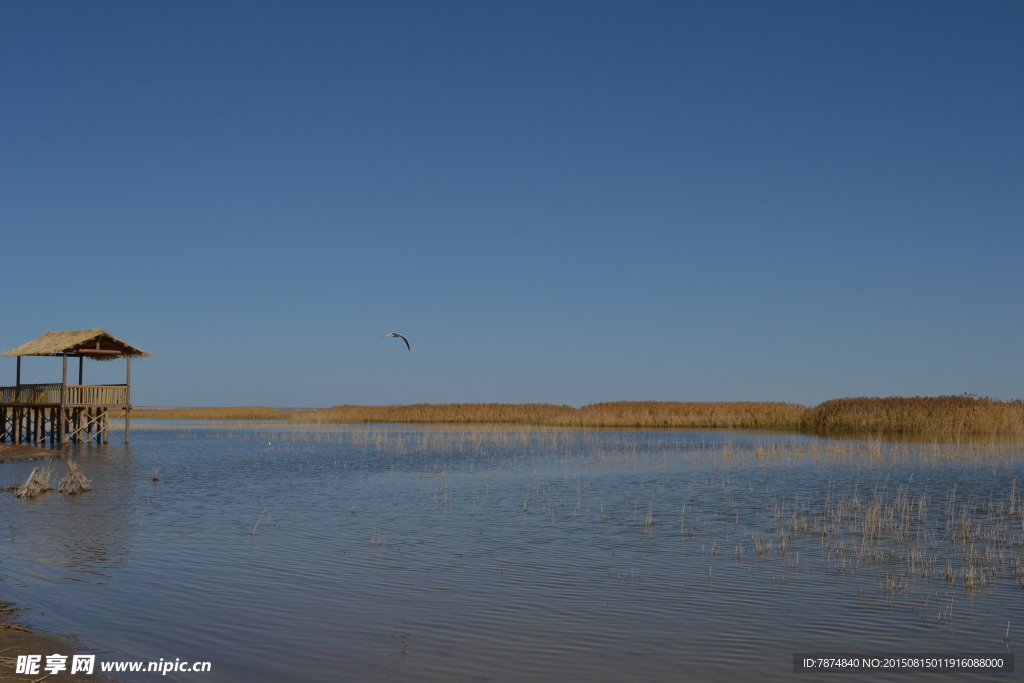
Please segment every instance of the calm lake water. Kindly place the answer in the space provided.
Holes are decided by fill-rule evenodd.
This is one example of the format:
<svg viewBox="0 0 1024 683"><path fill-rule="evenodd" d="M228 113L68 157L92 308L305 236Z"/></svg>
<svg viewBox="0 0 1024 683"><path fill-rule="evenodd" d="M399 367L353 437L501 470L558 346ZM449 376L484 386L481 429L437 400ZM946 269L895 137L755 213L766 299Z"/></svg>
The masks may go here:
<svg viewBox="0 0 1024 683"><path fill-rule="evenodd" d="M163 676L165 680L242 681L398 681L991 680L992 674L793 674L793 653L1008 654L1024 641L1021 489L1024 460L1020 446L907 444L742 432L655 432L447 429L380 426L324 429L144 423L133 431L133 445L69 448L96 489L77 498L50 492L30 502L1 494L0 598L26 609L20 617L38 629L74 635L101 660L209 660L212 673ZM0 463L0 485L23 481L40 461ZM117 675L127 681L154 680L146 673Z"/></svg>

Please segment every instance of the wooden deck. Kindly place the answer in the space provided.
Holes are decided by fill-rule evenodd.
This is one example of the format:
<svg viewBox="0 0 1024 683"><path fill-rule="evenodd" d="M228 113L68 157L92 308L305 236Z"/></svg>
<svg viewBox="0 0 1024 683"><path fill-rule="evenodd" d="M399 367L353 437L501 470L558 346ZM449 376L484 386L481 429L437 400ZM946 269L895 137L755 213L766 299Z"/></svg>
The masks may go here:
<svg viewBox="0 0 1024 683"><path fill-rule="evenodd" d="M63 401L61 396L62 384L55 384L36 384L11 387L0 387L0 406L21 406L30 407L53 406L85 406L128 407L128 384L112 385L66 385Z"/></svg>
<svg viewBox="0 0 1024 683"><path fill-rule="evenodd" d="M130 403L129 385L70 385L54 384L26 384L10 387L0 387L0 441L14 444L107 443L111 433L109 429L109 410L118 409L125 410L125 442L128 435L128 416L131 408Z"/></svg>

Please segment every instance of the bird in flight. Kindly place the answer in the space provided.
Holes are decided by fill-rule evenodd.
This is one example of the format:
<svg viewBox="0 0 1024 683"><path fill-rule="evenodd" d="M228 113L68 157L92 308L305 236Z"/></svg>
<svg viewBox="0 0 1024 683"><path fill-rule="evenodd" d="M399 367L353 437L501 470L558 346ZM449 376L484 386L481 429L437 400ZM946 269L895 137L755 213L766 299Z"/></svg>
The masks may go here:
<svg viewBox="0 0 1024 683"><path fill-rule="evenodd" d="M405 343L409 351L412 351L408 340L405 336L400 333L395 332L391 332L383 336L382 338L393 337L401 338Z"/></svg>

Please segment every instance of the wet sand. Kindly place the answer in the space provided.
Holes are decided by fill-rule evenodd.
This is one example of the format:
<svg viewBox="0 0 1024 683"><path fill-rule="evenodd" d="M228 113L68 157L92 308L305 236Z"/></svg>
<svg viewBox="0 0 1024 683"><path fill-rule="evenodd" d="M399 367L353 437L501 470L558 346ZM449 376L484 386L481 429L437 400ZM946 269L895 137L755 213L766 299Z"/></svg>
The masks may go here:
<svg viewBox="0 0 1024 683"><path fill-rule="evenodd" d="M43 680L56 683L98 681L109 681L113 680L97 671L90 675L78 673L72 676L66 671L53 675L46 674L42 669L40 674L32 676L15 673L17 655L42 655L44 664L46 655L57 654L69 656L68 663L72 654L92 654L83 650L80 644L72 639L45 633L34 632L24 625L11 621L12 616L18 612L0 602L0 681L39 681Z"/></svg>
<svg viewBox="0 0 1024 683"><path fill-rule="evenodd" d="M13 445L0 443L0 462L20 460L28 460L41 458L58 457L61 455L61 451L57 449L39 447L27 445Z"/></svg>

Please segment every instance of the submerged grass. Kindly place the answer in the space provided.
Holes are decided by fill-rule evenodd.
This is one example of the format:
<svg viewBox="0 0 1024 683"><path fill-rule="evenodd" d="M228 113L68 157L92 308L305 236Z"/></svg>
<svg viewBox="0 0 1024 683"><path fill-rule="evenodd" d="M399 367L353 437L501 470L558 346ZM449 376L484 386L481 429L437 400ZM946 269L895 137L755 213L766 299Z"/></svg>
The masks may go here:
<svg viewBox="0 0 1024 683"><path fill-rule="evenodd" d="M317 424L352 423L493 424L579 428L675 429L742 428L825 434L852 433L937 434L955 436L970 434L1003 434L1024 436L1024 401L1005 401L966 395L931 397L845 398L827 401L814 407L778 402L677 402L631 401L596 403L579 408L550 404L475 404L471 403L376 406L341 405L322 409L297 410L260 407L146 409L133 411L133 417L142 419L213 420L272 420Z"/></svg>

